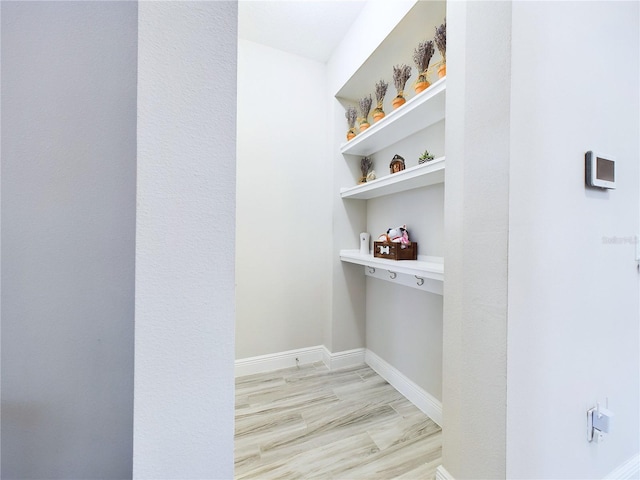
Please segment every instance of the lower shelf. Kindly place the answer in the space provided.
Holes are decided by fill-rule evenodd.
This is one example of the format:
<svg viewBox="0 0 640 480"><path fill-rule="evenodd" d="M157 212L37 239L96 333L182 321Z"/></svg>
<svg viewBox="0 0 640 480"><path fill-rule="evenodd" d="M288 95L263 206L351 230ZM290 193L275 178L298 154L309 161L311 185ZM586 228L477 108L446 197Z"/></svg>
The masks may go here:
<svg viewBox="0 0 640 480"><path fill-rule="evenodd" d="M340 257L343 262L351 263L364 266L366 275L371 277L438 294L443 295L444 261L442 257L432 257L418 256L418 260L406 260L396 261L374 257L372 254L364 255L360 254L359 250L340 250Z"/></svg>

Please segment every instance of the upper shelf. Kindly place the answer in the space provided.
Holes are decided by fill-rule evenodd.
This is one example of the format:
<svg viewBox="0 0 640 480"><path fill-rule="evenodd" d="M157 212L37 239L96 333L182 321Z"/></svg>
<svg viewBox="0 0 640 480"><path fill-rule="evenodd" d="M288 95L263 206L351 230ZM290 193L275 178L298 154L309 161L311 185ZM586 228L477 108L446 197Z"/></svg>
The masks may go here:
<svg viewBox="0 0 640 480"><path fill-rule="evenodd" d="M422 187L436 184L444 182L445 162L445 156L440 158L409 168L397 173L388 175L375 180L352 187L345 188L341 188L340 192L342 198L362 199L370 199Z"/></svg>
<svg viewBox="0 0 640 480"><path fill-rule="evenodd" d="M446 77L444 77L419 94L409 100L399 108L390 112L381 120L375 123L351 140L341 146L340 150L342 154L363 155L370 155L403 139L445 118Z"/></svg>

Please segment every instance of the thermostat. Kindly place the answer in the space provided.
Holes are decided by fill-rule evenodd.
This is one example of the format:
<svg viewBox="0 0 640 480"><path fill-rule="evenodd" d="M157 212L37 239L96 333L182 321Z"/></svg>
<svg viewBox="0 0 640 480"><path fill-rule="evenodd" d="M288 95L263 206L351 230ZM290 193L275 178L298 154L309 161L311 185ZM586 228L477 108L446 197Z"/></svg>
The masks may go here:
<svg viewBox="0 0 640 480"><path fill-rule="evenodd" d="M615 159L610 156L604 155L600 153L592 151L588 151L585 155L585 179L588 186L606 189L616 189L615 178Z"/></svg>

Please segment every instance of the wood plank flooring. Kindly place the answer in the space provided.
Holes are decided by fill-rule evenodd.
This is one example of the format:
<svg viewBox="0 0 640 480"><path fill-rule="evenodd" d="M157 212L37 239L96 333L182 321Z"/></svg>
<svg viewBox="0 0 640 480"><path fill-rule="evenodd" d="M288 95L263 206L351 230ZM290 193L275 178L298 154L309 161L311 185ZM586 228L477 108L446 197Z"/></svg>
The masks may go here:
<svg viewBox="0 0 640 480"><path fill-rule="evenodd" d="M337 479L341 480L378 479L404 479L429 480L434 478L436 468L441 462L441 428L400 394L369 367L365 365L330 371L322 363L243 377L236 379L235 458L235 479Z"/></svg>

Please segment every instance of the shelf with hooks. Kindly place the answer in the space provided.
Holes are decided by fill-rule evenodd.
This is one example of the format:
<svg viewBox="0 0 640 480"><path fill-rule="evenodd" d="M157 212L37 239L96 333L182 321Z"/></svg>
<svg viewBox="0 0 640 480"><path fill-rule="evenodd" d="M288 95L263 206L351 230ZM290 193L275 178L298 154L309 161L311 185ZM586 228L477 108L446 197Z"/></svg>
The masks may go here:
<svg viewBox="0 0 640 480"><path fill-rule="evenodd" d="M396 283L441 295L443 294L444 262L442 257L418 256L418 260L406 260L396 261L374 257L372 254L364 255L360 254L359 250L340 250L341 261L364 266L366 275L371 277Z"/></svg>

